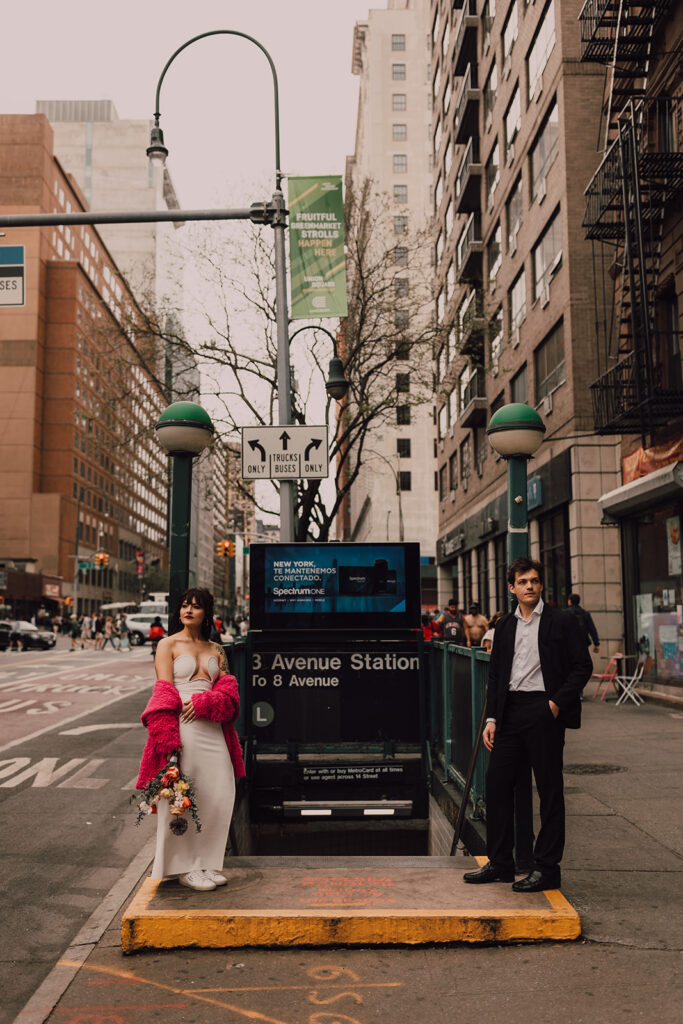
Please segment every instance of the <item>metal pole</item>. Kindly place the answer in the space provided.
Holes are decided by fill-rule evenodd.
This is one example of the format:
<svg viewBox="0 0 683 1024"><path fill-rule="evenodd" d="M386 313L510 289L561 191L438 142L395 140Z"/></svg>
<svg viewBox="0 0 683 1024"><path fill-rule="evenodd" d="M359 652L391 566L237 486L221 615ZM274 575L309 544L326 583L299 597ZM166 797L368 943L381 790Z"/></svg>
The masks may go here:
<svg viewBox="0 0 683 1024"><path fill-rule="evenodd" d="M78 613L79 566L80 521L80 509L83 492L83 488L79 487L77 506L77 515L75 543L74 571L72 592L73 610L72 614L77 617Z"/></svg>
<svg viewBox="0 0 683 1024"><path fill-rule="evenodd" d="M292 424L291 411L291 376L289 352L287 290L286 271L285 242L286 212L283 194L278 189L273 196L273 204L275 211L273 220L276 290L277 375L279 425L286 426ZM292 542L294 538L295 481L282 480L280 484L280 541L285 542Z"/></svg>
<svg viewBox="0 0 683 1024"><path fill-rule="evenodd" d="M529 543L527 509L527 456L513 456L508 458L508 564L514 562L517 558L529 556ZM515 855L516 865L522 869L533 870L533 815L531 777L531 768L527 765L520 773L514 792L515 820ZM510 610L514 611L516 600L510 594Z"/></svg>
<svg viewBox="0 0 683 1024"><path fill-rule="evenodd" d="M169 573L169 614L177 610L181 594L187 589L189 568L192 468L193 455L187 454L173 456L173 474L171 494L171 523L169 549L170 568Z"/></svg>

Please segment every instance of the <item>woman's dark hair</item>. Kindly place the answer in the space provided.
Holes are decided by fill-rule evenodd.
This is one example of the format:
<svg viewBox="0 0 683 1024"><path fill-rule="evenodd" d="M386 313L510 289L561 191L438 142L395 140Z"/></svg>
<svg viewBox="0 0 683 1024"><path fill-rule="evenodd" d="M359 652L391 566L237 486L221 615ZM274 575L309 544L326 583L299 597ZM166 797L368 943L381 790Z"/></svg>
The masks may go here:
<svg viewBox="0 0 683 1024"><path fill-rule="evenodd" d="M202 608L205 614L201 626L201 634L204 640L209 640L213 628L214 610L214 597L207 588L188 588L180 597L177 607L172 611L169 621L169 634L175 634L183 629L180 619L180 609L185 602L190 603L194 602Z"/></svg>

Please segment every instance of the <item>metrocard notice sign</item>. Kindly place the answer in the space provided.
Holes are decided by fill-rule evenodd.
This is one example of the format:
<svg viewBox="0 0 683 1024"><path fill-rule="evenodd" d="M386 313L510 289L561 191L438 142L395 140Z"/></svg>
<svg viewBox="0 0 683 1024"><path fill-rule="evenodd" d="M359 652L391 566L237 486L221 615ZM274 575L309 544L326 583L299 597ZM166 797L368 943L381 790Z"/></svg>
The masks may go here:
<svg viewBox="0 0 683 1024"><path fill-rule="evenodd" d="M346 281L344 247L344 217L341 176L289 177L288 183L291 295L291 319L341 317L347 315Z"/></svg>
<svg viewBox="0 0 683 1024"><path fill-rule="evenodd" d="M15 246L0 246L0 307L19 306L25 306L25 254L23 245Z"/></svg>

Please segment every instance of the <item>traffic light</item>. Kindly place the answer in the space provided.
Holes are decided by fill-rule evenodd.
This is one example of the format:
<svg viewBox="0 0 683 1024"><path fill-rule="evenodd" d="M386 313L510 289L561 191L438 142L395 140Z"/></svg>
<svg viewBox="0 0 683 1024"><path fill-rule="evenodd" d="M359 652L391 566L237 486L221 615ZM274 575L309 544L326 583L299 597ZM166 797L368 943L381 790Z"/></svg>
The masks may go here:
<svg viewBox="0 0 683 1024"><path fill-rule="evenodd" d="M225 550L224 546L225 542L221 541L216 544L216 553L218 557L225 557Z"/></svg>
<svg viewBox="0 0 683 1024"><path fill-rule="evenodd" d="M235 557L235 543L232 541L227 541L227 556L233 558L231 557Z"/></svg>
<svg viewBox="0 0 683 1024"><path fill-rule="evenodd" d="M101 555L101 565L105 568L109 566L109 561L110 557L108 553L104 552Z"/></svg>

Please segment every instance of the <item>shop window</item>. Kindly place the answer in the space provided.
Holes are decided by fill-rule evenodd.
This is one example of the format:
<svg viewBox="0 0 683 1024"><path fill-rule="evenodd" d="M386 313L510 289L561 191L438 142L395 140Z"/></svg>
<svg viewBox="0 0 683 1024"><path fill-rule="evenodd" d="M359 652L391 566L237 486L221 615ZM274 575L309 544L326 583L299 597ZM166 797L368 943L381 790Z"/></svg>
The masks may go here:
<svg viewBox="0 0 683 1024"><path fill-rule="evenodd" d="M534 355L536 388L536 404L539 404L544 397L549 394L565 381L565 363L564 348L563 323L561 320L535 351Z"/></svg>
<svg viewBox="0 0 683 1024"><path fill-rule="evenodd" d="M567 505L539 519L540 547L540 560L544 569L544 582L543 599L545 603L561 609L566 608L569 594L571 593L569 539L569 523Z"/></svg>
<svg viewBox="0 0 683 1024"><path fill-rule="evenodd" d="M681 627L680 612L682 601L682 584L681 525L683 506L679 501L666 505L653 507L635 518L636 568L635 590L632 596L635 634L634 645L647 656L645 672L647 678L664 683L683 681L683 649L680 644Z"/></svg>

